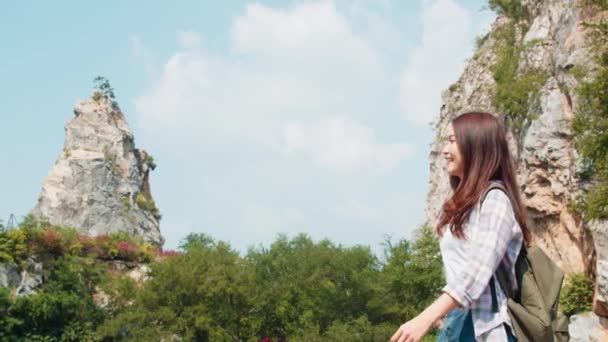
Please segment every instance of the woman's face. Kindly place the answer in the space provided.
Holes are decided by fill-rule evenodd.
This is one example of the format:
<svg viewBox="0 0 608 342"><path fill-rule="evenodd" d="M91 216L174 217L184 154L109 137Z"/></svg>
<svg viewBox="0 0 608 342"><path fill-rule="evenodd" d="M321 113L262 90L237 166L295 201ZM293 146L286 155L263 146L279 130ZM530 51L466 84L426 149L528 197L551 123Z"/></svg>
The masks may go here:
<svg viewBox="0 0 608 342"><path fill-rule="evenodd" d="M463 175L464 167L461 154L458 147L452 124L450 122L448 129L448 138L445 146L442 151L442 153L447 162L447 171L450 176L455 176L461 179Z"/></svg>

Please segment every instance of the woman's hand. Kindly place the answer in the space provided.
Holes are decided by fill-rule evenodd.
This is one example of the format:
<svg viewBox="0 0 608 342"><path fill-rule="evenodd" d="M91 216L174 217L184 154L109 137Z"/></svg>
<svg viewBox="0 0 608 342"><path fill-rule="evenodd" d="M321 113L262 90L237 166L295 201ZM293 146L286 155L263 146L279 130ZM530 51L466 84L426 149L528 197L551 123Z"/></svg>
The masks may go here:
<svg viewBox="0 0 608 342"><path fill-rule="evenodd" d="M403 324L391 338L390 342L417 342L421 340L435 322L437 321L451 310L459 306L459 303L449 295L447 293L443 293L440 297L415 318Z"/></svg>
<svg viewBox="0 0 608 342"><path fill-rule="evenodd" d="M426 334L433 324L432 320L427 319L421 315L420 315L415 318L407 322L400 326L400 327L392 337L390 342L416 342L420 341Z"/></svg>

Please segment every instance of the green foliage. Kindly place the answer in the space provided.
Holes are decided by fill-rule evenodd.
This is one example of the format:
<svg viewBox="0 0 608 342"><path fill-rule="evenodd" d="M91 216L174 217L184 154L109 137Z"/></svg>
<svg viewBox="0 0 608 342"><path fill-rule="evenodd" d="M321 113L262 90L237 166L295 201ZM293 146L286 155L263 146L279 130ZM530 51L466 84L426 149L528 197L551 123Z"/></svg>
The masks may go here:
<svg viewBox="0 0 608 342"><path fill-rule="evenodd" d="M89 257L104 260L119 260L150 263L159 251L153 246L126 232L117 232L92 238L80 233L76 229L50 225L43 221L38 221L28 215L18 229L0 230L0 262L7 262L19 265L24 262L28 255L36 255L46 260L51 260L63 256L72 256Z"/></svg>
<svg viewBox="0 0 608 342"><path fill-rule="evenodd" d="M480 49L488 39L490 37L490 33L489 32L483 35L475 37L475 44L476 50Z"/></svg>
<svg viewBox="0 0 608 342"><path fill-rule="evenodd" d="M523 19L525 14L525 10L521 3L521 0L489 0L488 4L490 9L496 12L497 14L506 16L516 21L519 21Z"/></svg>
<svg viewBox="0 0 608 342"><path fill-rule="evenodd" d="M158 258L151 264L147 282L137 283L127 276L108 272L103 260L151 261L162 252L123 231L93 238L79 234L73 229L57 227L27 217L17 231L24 235L28 253L44 255L44 282L35 294L17 298L8 290L0 289L0 341L112 341L173 340L180 338L186 341L230 340L237 341L253 340L274 341L285 340L370 341L387 340L401 324L419 312L437 296L442 283L441 268L437 242L429 229L420 230L411 243L403 239L394 245L388 240L383 261L379 261L367 247L357 246L346 248L326 240L315 242L303 234L290 239L281 235L268 247L250 248L246 255L240 256L227 244L204 234L190 234L181 242L182 253L170 253L172 257ZM93 298L103 290L104 308L97 306Z"/></svg>
<svg viewBox="0 0 608 342"><path fill-rule="evenodd" d="M581 273L577 273L575 274L571 274L568 278L560 293L560 309L565 315L570 316L574 314L591 310L592 306L594 291L594 286L592 281L588 277Z"/></svg>
<svg viewBox="0 0 608 342"><path fill-rule="evenodd" d="M517 136L522 137L526 129L538 113L538 96L541 88L548 78L548 74L539 70L528 70L519 75L519 57L521 52L525 47L517 41L515 24L507 24L493 33L496 43L494 50L496 57L496 62L491 68L496 85L492 99L493 105L505 115L505 122L514 132Z"/></svg>
<svg viewBox="0 0 608 342"><path fill-rule="evenodd" d="M121 171L120 167L117 162L117 155L111 152L110 151L110 146L105 145L103 149L104 159L109 165L114 175L120 175Z"/></svg>
<svg viewBox="0 0 608 342"><path fill-rule="evenodd" d="M378 294L368 304L371 316L374 322L390 321L394 322L405 321L413 318L434 300L440 294L440 290L444 283L438 242L429 228L425 227L418 231L413 244L406 240L402 240L393 245L390 241L386 241L385 260L382 270L373 285Z"/></svg>
<svg viewBox="0 0 608 342"><path fill-rule="evenodd" d="M95 85L94 88L97 90L93 92L92 98L97 102L103 97L111 101L113 109L119 110L118 104L115 99L116 99L113 88L110 84L109 80L102 76L96 76L93 81Z"/></svg>
<svg viewBox="0 0 608 342"><path fill-rule="evenodd" d="M25 258L27 254L27 246L26 241L27 237L24 232L16 229L11 229L7 230L3 229L0 232L0 262L14 263L20 260Z"/></svg>
<svg viewBox="0 0 608 342"><path fill-rule="evenodd" d="M336 320L346 321L361 316L366 311L366 304L374 294L370 286L377 271L377 261L368 248L362 247L343 248L325 240L315 243L303 234L289 240L282 235L271 245L270 249L251 249L246 258L253 271L252 284L264 284L252 296L252 300L260 311L259 315L261 320L259 335L283 337L288 336L302 326L316 326L323 332Z"/></svg>
<svg viewBox="0 0 608 342"><path fill-rule="evenodd" d="M162 216L160 212L156 206L155 202L151 197L147 196L146 196L142 193L137 193L135 196L135 202L138 206L140 208L150 213L157 220L161 220Z"/></svg>
<svg viewBox="0 0 608 342"><path fill-rule="evenodd" d="M124 209L128 211L129 210L131 209L131 202L129 197L124 197L126 198L123 198L122 202Z"/></svg>
<svg viewBox="0 0 608 342"><path fill-rule="evenodd" d="M122 336L126 340L158 340L177 334L187 340L241 340L251 338L252 326L251 307L247 299L245 282L247 278L238 254L223 242L214 242L209 248L192 248L182 255L166 259L163 263L153 264L150 279L133 304L122 313L104 323L98 330L102 337L113 339Z"/></svg>
<svg viewBox="0 0 608 342"><path fill-rule="evenodd" d="M592 41L598 53L596 58L597 70L592 80L581 83L577 90L579 97L579 106L572 124L575 146L581 157L582 169L581 178L589 182L589 186L584 189L582 194L574 201L574 208L581 213L586 220L599 219L608 219L608 48L608 20L604 20L600 23L590 24Z"/></svg>
<svg viewBox="0 0 608 342"><path fill-rule="evenodd" d="M73 257L62 257L47 266L49 270L44 283L37 293L28 296L13 298L5 293L0 292L0 308L9 314L5 319L9 324L0 329L0 336L11 336L6 340L47 341L96 341L93 328L104 319L104 312L94 304L91 295L96 285L103 277L103 268L93 266L89 260Z"/></svg>
<svg viewBox="0 0 608 342"><path fill-rule="evenodd" d="M608 10L608 0L583 0L582 6L583 5L594 5L598 6L603 10Z"/></svg>
<svg viewBox="0 0 608 342"><path fill-rule="evenodd" d="M99 102L101 99L105 97L105 94L104 96L103 92L97 90L95 91L94 91L91 97L95 102Z"/></svg>
<svg viewBox="0 0 608 342"><path fill-rule="evenodd" d="M288 340L297 342L318 341L338 342L347 341L376 342L374 341L388 341L395 331L396 327L390 324L383 324L373 325L364 315L362 317L345 322L337 321L330 326L325 333L321 334L318 330L313 327L306 327L297 333Z"/></svg>
<svg viewBox="0 0 608 342"><path fill-rule="evenodd" d="M139 291L137 283L131 278L127 276L116 276L114 277L110 276L102 283L101 288L108 297L108 302L105 308L110 316L115 316L129 307L137 296Z"/></svg>
<svg viewBox="0 0 608 342"><path fill-rule="evenodd" d="M244 257L240 257L226 244L203 234L190 234L182 242L180 247L185 253L152 265L150 279L138 293L132 305L124 305L117 315L103 323L97 331L101 338L131 341L140 340L157 340L179 335L186 340L281 340L306 341L317 340L340 341L346 340L369 341L388 340L400 324L420 311L437 296L442 285L441 266L437 242L429 230L420 230L412 244L403 240L396 246L387 247L385 264L380 263L367 247L358 246L345 248L324 240L315 243L305 235L299 235L291 239L281 235L267 248L251 248Z"/></svg>
<svg viewBox="0 0 608 342"><path fill-rule="evenodd" d="M155 170L157 166L153 157L153 156L148 154L146 158L146 162L148 166L151 170Z"/></svg>
<svg viewBox="0 0 608 342"><path fill-rule="evenodd" d="M179 248L183 251L186 252L196 248L201 249L207 249L214 248L217 242L210 236L206 234L202 233L189 233L186 237L181 240Z"/></svg>
<svg viewBox="0 0 608 342"><path fill-rule="evenodd" d="M575 77L577 81L582 82L587 74L589 73L588 68L584 66L579 64L572 67L573 68L568 69L568 73Z"/></svg>
<svg viewBox="0 0 608 342"><path fill-rule="evenodd" d="M17 339L13 335L13 330L23 322L17 318L11 315L10 310L12 303L12 299L9 288L0 287L0 340L5 341L13 341Z"/></svg>

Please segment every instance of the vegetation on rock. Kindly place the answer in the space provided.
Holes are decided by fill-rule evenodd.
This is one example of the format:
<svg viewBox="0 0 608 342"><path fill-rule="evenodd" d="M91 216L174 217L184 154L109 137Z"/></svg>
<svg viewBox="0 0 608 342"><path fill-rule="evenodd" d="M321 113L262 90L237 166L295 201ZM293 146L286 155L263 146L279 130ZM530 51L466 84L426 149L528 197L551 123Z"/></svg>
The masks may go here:
<svg viewBox="0 0 608 342"><path fill-rule="evenodd" d="M572 124L575 137L575 146L581 157L582 171L580 175L589 184L574 202L574 208L581 213L586 220L599 219L608 219L608 47L608 19L602 19L598 22L587 23L588 35L592 42L591 48L596 52L596 69L592 74L592 80L581 80L578 90L579 102L578 110ZM587 4L600 6L601 10L608 11L608 0L586 0Z"/></svg>
<svg viewBox="0 0 608 342"><path fill-rule="evenodd" d="M490 67L496 84L492 98L492 103L504 116L505 124L521 139L531 123L540 113L539 102L538 104L540 90L549 77L548 73L532 68L521 68L520 63L521 52L533 46L535 42L524 44L520 41L518 32L524 28L512 20L491 33L494 40L493 51L496 57L496 62Z"/></svg>
<svg viewBox="0 0 608 342"><path fill-rule="evenodd" d="M570 316L574 314L591 310L592 306L594 291L594 286L592 281L585 275L581 273L570 274L566 281L560 293L560 309L565 315Z"/></svg>

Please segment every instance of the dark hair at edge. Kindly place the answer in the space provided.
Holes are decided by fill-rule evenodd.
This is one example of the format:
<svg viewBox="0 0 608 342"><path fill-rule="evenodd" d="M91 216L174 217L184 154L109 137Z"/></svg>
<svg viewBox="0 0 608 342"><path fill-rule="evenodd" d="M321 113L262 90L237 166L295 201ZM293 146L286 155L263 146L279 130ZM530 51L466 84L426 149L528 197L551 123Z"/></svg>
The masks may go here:
<svg viewBox="0 0 608 342"><path fill-rule="evenodd" d="M516 219L522 230L525 242L530 243L530 233L527 226L527 211L520 198L514 168L508 146L504 127L501 121L491 114L480 112L469 112L456 117L452 122L455 137L463 161L463 180L455 176L450 176L450 183L454 194L444 203L442 212L436 230L440 236L443 228L447 223L451 232L457 237L464 240L463 225L469 216L472 210L491 181L502 181L508 193Z"/></svg>

